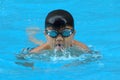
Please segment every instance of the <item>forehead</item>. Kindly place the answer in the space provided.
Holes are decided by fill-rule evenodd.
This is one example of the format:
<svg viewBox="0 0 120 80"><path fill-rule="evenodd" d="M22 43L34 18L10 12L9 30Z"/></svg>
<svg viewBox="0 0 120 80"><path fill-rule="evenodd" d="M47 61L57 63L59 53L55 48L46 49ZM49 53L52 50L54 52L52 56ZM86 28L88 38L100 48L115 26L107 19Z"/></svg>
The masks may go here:
<svg viewBox="0 0 120 80"><path fill-rule="evenodd" d="M54 28L51 26L50 26L45 29L50 30L60 30L69 29L73 29L73 27L72 26L68 26L62 27L58 29Z"/></svg>

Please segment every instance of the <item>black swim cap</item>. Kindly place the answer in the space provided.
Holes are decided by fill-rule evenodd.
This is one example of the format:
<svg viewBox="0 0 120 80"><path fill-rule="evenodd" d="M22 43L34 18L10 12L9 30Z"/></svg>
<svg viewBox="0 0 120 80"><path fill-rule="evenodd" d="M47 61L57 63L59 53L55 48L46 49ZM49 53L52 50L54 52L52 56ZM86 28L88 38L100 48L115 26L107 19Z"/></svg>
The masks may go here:
<svg viewBox="0 0 120 80"><path fill-rule="evenodd" d="M45 21L45 29L48 27L53 27L55 29L59 29L66 26L72 26L74 30L74 21L72 15L68 12L64 10L55 10L49 13L48 14Z"/></svg>

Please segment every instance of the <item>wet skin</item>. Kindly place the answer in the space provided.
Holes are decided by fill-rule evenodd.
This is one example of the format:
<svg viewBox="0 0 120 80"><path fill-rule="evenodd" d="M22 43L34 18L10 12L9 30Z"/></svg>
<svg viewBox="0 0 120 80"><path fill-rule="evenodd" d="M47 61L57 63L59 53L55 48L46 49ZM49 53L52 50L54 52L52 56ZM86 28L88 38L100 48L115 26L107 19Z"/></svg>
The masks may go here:
<svg viewBox="0 0 120 80"><path fill-rule="evenodd" d="M43 50L47 50L52 49L54 50L55 49L59 50L67 48L73 46L77 46L85 50L85 51L89 51L88 47L82 43L75 40L74 40L73 36L74 38L75 32L75 31L68 37L63 37L60 33L57 37L53 38L51 37L47 34L46 33L45 31L44 33L46 37L47 41L44 45L43 43L42 45L35 48L30 51L32 53L38 53ZM61 30L70 29L71 31L72 27L73 26L65 26L65 27L58 29L54 29L51 27L47 27L46 31L47 30L55 30L59 32L63 31Z"/></svg>

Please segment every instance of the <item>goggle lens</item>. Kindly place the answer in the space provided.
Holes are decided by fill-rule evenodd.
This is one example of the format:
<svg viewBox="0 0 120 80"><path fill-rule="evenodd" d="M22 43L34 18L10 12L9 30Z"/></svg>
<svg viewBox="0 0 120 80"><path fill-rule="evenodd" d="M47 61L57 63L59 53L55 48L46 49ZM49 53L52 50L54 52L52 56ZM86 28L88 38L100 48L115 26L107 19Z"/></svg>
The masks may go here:
<svg viewBox="0 0 120 80"><path fill-rule="evenodd" d="M50 37L54 38L58 36L60 34L64 37L68 37L73 33L73 29L69 30L71 29L66 29L61 32L57 32L56 30L46 30L46 32Z"/></svg>

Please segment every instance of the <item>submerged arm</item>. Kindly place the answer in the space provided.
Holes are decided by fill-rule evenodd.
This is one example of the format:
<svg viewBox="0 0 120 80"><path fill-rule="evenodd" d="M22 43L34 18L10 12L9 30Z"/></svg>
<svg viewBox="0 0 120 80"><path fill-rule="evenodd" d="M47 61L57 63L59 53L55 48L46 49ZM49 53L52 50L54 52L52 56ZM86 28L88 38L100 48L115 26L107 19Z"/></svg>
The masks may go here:
<svg viewBox="0 0 120 80"><path fill-rule="evenodd" d="M30 41L36 44L41 45L43 44L43 41L41 41L35 38L35 36L39 31L40 33L40 29L36 27L32 28L27 28L26 31L28 35Z"/></svg>

